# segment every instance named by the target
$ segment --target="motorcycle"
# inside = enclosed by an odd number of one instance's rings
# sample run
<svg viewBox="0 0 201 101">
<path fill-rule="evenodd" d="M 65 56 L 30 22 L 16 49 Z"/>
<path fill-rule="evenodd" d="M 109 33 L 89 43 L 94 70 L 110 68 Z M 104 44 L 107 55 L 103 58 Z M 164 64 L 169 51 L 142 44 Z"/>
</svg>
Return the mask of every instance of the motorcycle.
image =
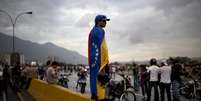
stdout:
<svg viewBox="0 0 201 101">
<path fill-rule="evenodd" d="M 68 76 L 70 75 L 64 75 L 66 74 L 60 76 L 62 77 L 59 79 L 59 84 L 64 87 L 68 88 L 68 83 L 69 81 Z"/>
<path fill-rule="evenodd" d="M 80 91 L 82 94 L 85 93 L 85 89 L 87 82 L 86 84 L 87 80 L 85 79 L 80 79 L 79 81 L 78 79 L 78 84 L 80 88 Z"/>
</svg>

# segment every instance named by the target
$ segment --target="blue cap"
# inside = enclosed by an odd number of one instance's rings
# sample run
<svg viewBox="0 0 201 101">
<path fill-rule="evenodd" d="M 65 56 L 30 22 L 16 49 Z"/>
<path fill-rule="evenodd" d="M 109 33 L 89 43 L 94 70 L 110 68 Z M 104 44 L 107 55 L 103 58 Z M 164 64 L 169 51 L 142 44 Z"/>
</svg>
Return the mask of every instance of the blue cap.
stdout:
<svg viewBox="0 0 201 101">
<path fill-rule="evenodd" d="M 96 22 L 104 20 L 106 21 L 110 21 L 111 20 L 104 15 L 97 15 L 95 18 L 95 22 Z"/>
</svg>

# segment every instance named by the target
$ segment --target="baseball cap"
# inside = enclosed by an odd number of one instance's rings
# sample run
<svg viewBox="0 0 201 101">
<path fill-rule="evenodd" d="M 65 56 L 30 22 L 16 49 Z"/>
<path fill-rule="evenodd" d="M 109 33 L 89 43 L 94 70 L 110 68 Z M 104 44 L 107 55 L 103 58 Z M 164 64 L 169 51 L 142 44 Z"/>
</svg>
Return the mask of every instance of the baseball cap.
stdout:
<svg viewBox="0 0 201 101">
<path fill-rule="evenodd" d="M 104 15 L 97 15 L 95 18 L 95 22 L 96 22 L 104 20 L 106 21 L 110 21 L 111 20 Z"/>
</svg>

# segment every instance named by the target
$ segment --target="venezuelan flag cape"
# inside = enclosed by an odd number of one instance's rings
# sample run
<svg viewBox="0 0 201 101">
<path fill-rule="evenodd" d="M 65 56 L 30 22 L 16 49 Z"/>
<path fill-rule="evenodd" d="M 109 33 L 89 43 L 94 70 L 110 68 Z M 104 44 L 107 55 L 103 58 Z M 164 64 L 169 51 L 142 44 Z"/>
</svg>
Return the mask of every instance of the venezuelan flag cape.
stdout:
<svg viewBox="0 0 201 101">
<path fill-rule="evenodd" d="M 104 72 L 104 67 L 109 63 L 108 54 L 108 50 L 107 45 L 105 39 L 105 34 L 104 30 L 100 27 L 94 27 L 91 31 L 89 35 L 88 46 L 88 59 L 90 70 L 90 85 L 91 93 L 97 95 L 99 100 L 105 98 L 105 87 L 98 82 L 97 80 L 97 76 L 98 72 Z"/>
</svg>

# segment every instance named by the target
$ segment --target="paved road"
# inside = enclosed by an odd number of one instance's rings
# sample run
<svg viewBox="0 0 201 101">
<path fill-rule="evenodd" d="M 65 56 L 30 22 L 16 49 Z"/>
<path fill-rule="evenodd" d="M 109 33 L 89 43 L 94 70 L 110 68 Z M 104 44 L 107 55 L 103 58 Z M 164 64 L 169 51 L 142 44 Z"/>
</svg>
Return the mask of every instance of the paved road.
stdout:
<svg viewBox="0 0 201 101">
<path fill-rule="evenodd" d="M 0 101 L 20 101 L 17 95 L 17 93 L 16 93 L 9 87 L 7 91 L 7 98 L 6 95 L 4 91 L 2 93 L 1 91 L 0 97 Z"/>
<path fill-rule="evenodd" d="M 70 76 L 69 77 L 69 82 L 70 80 L 69 85 L 69 89 L 79 92 L 80 91 L 75 88 L 77 83 L 77 80 L 78 78 L 76 73 L 74 73 Z M 90 95 L 90 91 L 89 82 L 89 77 L 87 77 L 87 81 L 86 92 L 89 96 Z M 142 94 L 141 96 L 140 92 L 137 92 L 136 97 L 137 95 L 137 101 L 143 101 L 141 100 L 142 98 Z M 116 76 L 115 79 L 117 81 L 123 80 L 122 79 L 122 77 L 118 75 L 114 75 Z"/>
<path fill-rule="evenodd" d="M 1 93 L 0 96 L 0 101 L 15 101 L 19 101 L 19 100 L 16 93 L 14 93 L 9 87 L 8 89 L 8 95 L 7 100 L 5 100 L 5 93 Z M 73 74 L 69 76 L 69 81 L 71 81 L 67 84 L 69 84 L 69 89 L 73 90 L 74 91 L 78 92 L 80 91 L 76 89 L 77 80 L 78 78 L 76 73 L 71 73 Z M 137 92 L 135 92 L 136 94 L 137 101 L 143 101 L 142 98 L 141 92 L 140 90 Z M 87 77 L 87 80 L 86 93 L 87 94 L 90 96 L 90 92 L 89 81 L 89 77 Z M 114 75 L 116 76 L 115 79 L 117 81 L 121 81 L 122 79 L 122 77 L 118 75 Z M 192 101 L 194 100 L 189 100 L 182 98 L 182 101 Z M 151 101 L 155 101 L 153 99 L 153 97 Z M 152 91 L 152 95 L 154 94 Z M 133 80 L 132 78 L 131 80 Z M 167 101 L 167 99 L 165 100 Z"/>
</svg>

